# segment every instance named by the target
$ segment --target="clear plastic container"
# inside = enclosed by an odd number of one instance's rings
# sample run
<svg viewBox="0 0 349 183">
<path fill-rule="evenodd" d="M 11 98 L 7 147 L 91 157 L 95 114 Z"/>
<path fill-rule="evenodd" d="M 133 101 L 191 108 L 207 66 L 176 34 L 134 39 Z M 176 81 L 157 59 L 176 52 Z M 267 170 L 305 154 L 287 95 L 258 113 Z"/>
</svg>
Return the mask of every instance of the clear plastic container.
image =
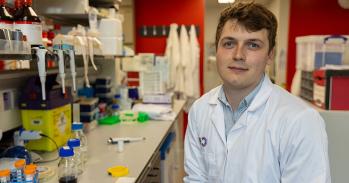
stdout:
<svg viewBox="0 0 349 183">
<path fill-rule="evenodd" d="M 81 154 L 84 163 L 86 163 L 86 162 L 88 158 L 88 152 L 87 154 L 88 149 L 88 145 L 87 138 L 84 133 L 83 130 L 83 124 L 80 122 L 73 122 L 72 127 L 72 134 L 71 138 L 75 138 L 80 140 Z"/>
<path fill-rule="evenodd" d="M 80 140 L 76 138 L 72 139 L 69 139 L 67 143 L 69 147 L 73 149 L 74 153 L 73 159 L 75 163 L 78 175 L 82 174 L 82 173 L 84 169 L 84 163 L 81 150 L 80 144 Z"/>
<path fill-rule="evenodd" d="M 37 183 L 36 176 L 35 177 L 36 173 L 36 169 L 28 167 L 27 166 L 24 170 L 25 183 Z"/>
<path fill-rule="evenodd" d="M 8 169 L 3 169 L 5 170 L 0 170 L 0 183 L 10 183 L 10 170 Z"/>
<path fill-rule="evenodd" d="M 14 177 L 17 182 L 22 182 L 24 179 L 23 171 L 26 163 L 24 159 L 19 159 L 21 160 L 17 160 L 14 164 L 14 165 L 16 169 L 15 173 L 16 171 L 16 173 L 15 177 Z"/>
<path fill-rule="evenodd" d="M 33 164 L 30 164 L 25 166 L 24 174 L 26 181 L 27 179 L 26 173 L 26 169 L 33 169 L 31 170 L 35 171 L 33 173 L 33 181 L 34 183 L 38 183 L 39 182 L 39 178 L 37 169 L 37 165 Z M 27 170 L 27 174 L 29 171 Z M 32 175 L 28 175 L 29 177 Z"/>
<path fill-rule="evenodd" d="M 117 116 L 119 115 L 120 106 L 117 104 L 112 104 L 111 109 L 112 111 L 112 115 Z"/>
<path fill-rule="evenodd" d="M 74 154 L 73 149 L 67 146 L 63 146 L 59 151 L 59 155 L 61 158 L 61 159 L 58 166 L 58 175 L 59 183 L 77 183 L 78 179 L 76 169 L 73 158 Z"/>
</svg>

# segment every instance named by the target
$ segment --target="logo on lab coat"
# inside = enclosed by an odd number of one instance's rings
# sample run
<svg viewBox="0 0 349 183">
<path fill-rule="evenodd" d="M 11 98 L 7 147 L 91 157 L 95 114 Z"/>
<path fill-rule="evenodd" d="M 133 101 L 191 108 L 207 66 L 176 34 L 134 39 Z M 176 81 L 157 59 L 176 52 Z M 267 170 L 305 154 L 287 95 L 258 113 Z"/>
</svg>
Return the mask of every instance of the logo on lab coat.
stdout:
<svg viewBox="0 0 349 183">
<path fill-rule="evenodd" d="M 206 137 L 199 137 L 199 141 L 202 146 L 205 147 L 207 145 L 207 141 Z"/>
</svg>

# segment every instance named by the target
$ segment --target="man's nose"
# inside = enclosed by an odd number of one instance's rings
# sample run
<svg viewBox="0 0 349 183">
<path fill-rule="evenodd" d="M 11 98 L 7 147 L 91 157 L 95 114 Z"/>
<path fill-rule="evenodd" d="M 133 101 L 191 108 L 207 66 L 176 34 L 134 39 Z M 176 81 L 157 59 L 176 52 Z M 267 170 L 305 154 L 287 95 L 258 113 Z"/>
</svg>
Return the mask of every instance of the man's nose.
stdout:
<svg viewBox="0 0 349 183">
<path fill-rule="evenodd" d="M 245 59 L 245 55 L 243 47 L 244 46 L 239 44 L 235 47 L 233 55 L 233 60 L 236 61 L 244 61 Z"/>
</svg>

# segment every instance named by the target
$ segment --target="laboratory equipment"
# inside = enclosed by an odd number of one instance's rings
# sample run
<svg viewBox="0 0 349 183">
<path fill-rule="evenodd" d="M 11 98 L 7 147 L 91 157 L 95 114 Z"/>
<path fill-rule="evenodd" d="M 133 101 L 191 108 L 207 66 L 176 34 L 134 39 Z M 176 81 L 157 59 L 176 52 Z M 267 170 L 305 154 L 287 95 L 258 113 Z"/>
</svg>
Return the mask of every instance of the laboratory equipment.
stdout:
<svg viewBox="0 0 349 183">
<path fill-rule="evenodd" d="M 63 146 L 59 151 L 59 155 L 61 158 L 58 168 L 58 175 L 59 183 L 77 183 L 77 179 L 78 179 L 77 175 L 76 166 L 75 166 L 73 158 L 74 154 L 73 149 L 67 146 Z"/>
<path fill-rule="evenodd" d="M 69 139 L 67 143 L 68 146 L 73 149 L 74 153 L 73 159 L 75 163 L 73 164 L 75 164 L 78 175 L 82 174 L 82 173 L 84 169 L 84 163 L 82 155 L 82 153 L 80 145 L 80 140 L 76 138 L 72 138 L 74 139 Z"/>
<path fill-rule="evenodd" d="M 24 35 L 28 36 L 27 37 L 28 42 L 33 46 L 37 46 L 42 45 L 42 28 L 41 21 L 35 12 L 32 8 L 32 0 L 23 0 L 23 4 L 22 8 L 19 8 L 15 14 L 14 20 L 15 19 L 13 27 L 14 29 L 18 29 L 22 31 Z"/>
<path fill-rule="evenodd" d="M 21 159 L 19 160 L 18 160 L 14 163 L 15 171 L 12 173 L 14 173 L 13 176 L 14 174 L 13 178 L 15 178 L 10 180 L 17 180 L 13 182 L 22 182 L 24 179 L 24 168 L 26 163 L 25 160 Z"/>
<path fill-rule="evenodd" d="M 324 109 L 331 110 L 349 110 L 349 99 L 348 95 L 349 91 L 349 70 L 328 70 L 318 70 L 314 71 L 313 75 L 314 79 L 313 90 L 313 96 L 314 104 Z"/>
<path fill-rule="evenodd" d="M 117 144 L 122 141 L 122 142 L 127 143 L 139 141 L 145 140 L 147 138 L 143 137 L 125 137 L 113 138 L 111 137 L 106 141 L 110 144 Z"/>
<path fill-rule="evenodd" d="M 59 75 L 61 79 L 61 81 L 62 93 L 65 94 L 65 55 L 64 50 L 63 50 L 61 45 L 54 45 L 53 48 L 55 54 L 57 54 L 58 58 Z"/>
<path fill-rule="evenodd" d="M 33 48 L 35 53 L 36 57 L 33 58 L 36 59 L 38 67 L 39 77 L 40 77 L 41 89 L 42 100 L 46 100 L 46 92 L 45 88 L 46 76 L 46 65 L 47 51 L 45 48 L 39 47 L 35 47 Z"/>
<path fill-rule="evenodd" d="M 83 130 L 83 124 L 80 122 L 73 122 L 72 127 L 72 138 L 75 138 L 80 140 L 80 145 L 81 149 L 82 157 L 83 162 L 86 162 L 88 158 L 87 154 L 88 148 L 87 138 L 84 133 Z"/>
<path fill-rule="evenodd" d="M 36 169 L 32 168 L 25 167 L 23 173 L 24 173 L 24 177 L 25 183 L 37 183 L 36 176 Z"/>
<path fill-rule="evenodd" d="M 0 183 L 10 183 L 10 170 L 8 169 L 3 169 L 5 170 L 0 170 Z"/>
<path fill-rule="evenodd" d="M 47 101 L 38 100 L 39 91 L 38 93 L 38 81 L 37 77 L 30 78 L 23 90 L 19 100 L 23 127 L 27 130 L 41 131 L 43 135 L 48 137 L 37 140 L 30 140 L 25 146 L 29 149 L 35 150 L 52 151 L 56 149 L 56 145 L 61 146 L 65 144 L 70 137 L 72 116 L 71 111 L 72 111 L 71 106 L 72 99 L 70 87 L 66 87 L 67 94 L 63 95 L 60 88 L 56 87 L 57 83 L 56 80 L 57 74 L 47 75 L 47 82 L 46 86 L 47 90 Z"/>
<path fill-rule="evenodd" d="M 10 29 L 10 31 L 13 27 L 13 17 L 11 15 L 7 10 L 6 5 L 5 7 L 6 3 L 6 0 L 0 0 L 0 28 Z"/>
</svg>

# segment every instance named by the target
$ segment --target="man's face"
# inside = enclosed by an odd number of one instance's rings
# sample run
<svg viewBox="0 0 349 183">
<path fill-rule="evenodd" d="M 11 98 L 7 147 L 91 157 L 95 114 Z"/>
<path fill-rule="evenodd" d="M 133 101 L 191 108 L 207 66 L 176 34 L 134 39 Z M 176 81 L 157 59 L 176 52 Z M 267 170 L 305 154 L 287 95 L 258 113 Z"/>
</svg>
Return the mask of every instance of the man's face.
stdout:
<svg viewBox="0 0 349 183">
<path fill-rule="evenodd" d="M 273 51 L 269 52 L 268 30 L 264 29 L 254 32 L 249 32 L 241 25 L 234 20 L 228 20 L 224 25 L 221 36 L 218 43 L 216 56 L 217 60 L 217 69 L 225 85 L 230 88 L 235 89 L 252 89 L 257 86 L 264 72 L 266 65 L 271 63 L 273 54 Z"/>
</svg>

